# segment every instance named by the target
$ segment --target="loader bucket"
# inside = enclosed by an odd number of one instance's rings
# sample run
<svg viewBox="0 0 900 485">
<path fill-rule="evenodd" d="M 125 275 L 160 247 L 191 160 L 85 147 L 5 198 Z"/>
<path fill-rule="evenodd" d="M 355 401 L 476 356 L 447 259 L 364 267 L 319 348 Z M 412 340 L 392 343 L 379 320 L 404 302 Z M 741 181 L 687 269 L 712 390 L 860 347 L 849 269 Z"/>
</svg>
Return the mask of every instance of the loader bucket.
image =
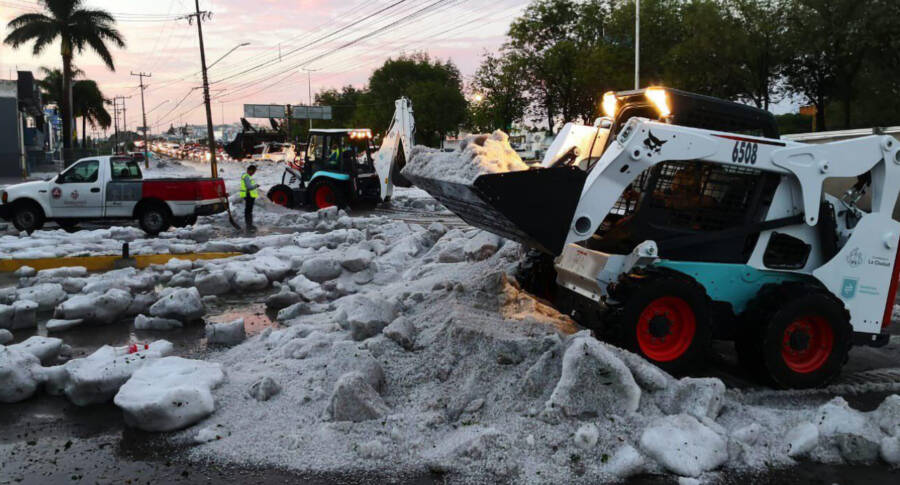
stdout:
<svg viewBox="0 0 900 485">
<path fill-rule="evenodd" d="M 553 255 L 561 254 L 586 178 L 587 173 L 575 167 L 535 168 L 531 170 L 481 175 L 470 185 L 408 174 L 407 178 L 416 186 L 424 190 L 465 221 L 471 225 Z"/>
</svg>

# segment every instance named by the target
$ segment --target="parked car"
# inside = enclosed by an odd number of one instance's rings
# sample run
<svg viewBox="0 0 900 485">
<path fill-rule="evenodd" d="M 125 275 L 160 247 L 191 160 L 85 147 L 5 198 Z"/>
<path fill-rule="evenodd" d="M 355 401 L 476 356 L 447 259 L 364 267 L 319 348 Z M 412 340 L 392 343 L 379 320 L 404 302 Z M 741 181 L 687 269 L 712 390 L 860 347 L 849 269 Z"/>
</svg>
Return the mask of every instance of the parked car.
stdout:
<svg viewBox="0 0 900 485">
<path fill-rule="evenodd" d="M 13 185 L 0 192 L 0 218 L 11 221 L 17 229 L 30 233 L 41 228 L 46 221 L 54 221 L 67 230 L 72 230 L 81 221 L 96 221 L 137 220 L 141 228 L 150 235 L 156 235 L 172 226 L 181 227 L 195 223 L 198 216 L 219 213 L 227 210 L 227 196 L 223 180 L 219 178 L 143 179 L 140 164 L 129 156 L 102 156 L 82 159 L 51 179 Z"/>
</svg>

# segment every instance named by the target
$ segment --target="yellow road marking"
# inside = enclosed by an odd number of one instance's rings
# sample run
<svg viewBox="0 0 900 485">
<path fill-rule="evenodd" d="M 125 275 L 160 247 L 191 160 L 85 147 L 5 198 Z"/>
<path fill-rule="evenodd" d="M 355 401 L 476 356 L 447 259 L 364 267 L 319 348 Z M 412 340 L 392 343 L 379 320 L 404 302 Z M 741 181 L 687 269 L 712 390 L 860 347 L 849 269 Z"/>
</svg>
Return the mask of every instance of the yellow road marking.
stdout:
<svg viewBox="0 0 900 485">
<path fill-rule="evenodd" d="M 37 270 L 50 269 L 64 267 L 82 266 L 91 271 L 115 270 L 115 261 L 121 259 L 121 255 L 110 255 L 108 256 L 94 256 L 26 259 L 6 259 L 0 260 L 0 272 L 12 272 L 23 266 L 29 266 Z M 145 268 L 155 264 L 166 264 L 170 259 L 195 260 L 206 260 L 227 258 L 242 255 L 240 252 L 209 252 L 207 253 L 164 254 L 133 255 L 137 268 Z"/>
</svg>

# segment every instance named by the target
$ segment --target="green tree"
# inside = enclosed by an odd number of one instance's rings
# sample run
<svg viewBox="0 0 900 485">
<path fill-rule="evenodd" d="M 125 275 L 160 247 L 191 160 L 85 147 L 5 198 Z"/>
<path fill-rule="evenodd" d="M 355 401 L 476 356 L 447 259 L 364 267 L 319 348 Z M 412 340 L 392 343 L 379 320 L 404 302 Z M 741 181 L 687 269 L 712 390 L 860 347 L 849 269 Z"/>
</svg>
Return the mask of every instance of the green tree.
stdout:
<svg viewBox="0 0 900 485">
<path fill-rule="evenodd" d="M 738 99 L 751 102 L 759 108 L 768 110 L 771 104 L 777 101 L 783 90 L 780 82 L 789 55 L 787 41 L 789 0 L 726 0 L 725 5 L 733 13 L 736 30 L 731 34 L 736 34 L 736 39 L 728 45 L 737 47 L 740 54 L 736 60 L 741 63 L 743 72 Z"/>
<path fill-rule="evenodd" d="M 85 8 L 82 0 L 41 0 L 45 9 L 45 13 L 29 13 L 18 16 L 8 23 L 8 28 L 12 30 L 3 41 L 14 48 L 33 41 L 33 54 L 37 56 L 57 39 L 60 40 L 62 63 L 62 101 L 60 105 L 63 122 L 63 155 L 66 163 L 71 161 L 73 111 L 72 100 L 73 56 L 88 48 L 97 54 L 111 71 L 116 69 L 107 42 L 121 48 L 125 46 L 124 39 L 115 27 L 115 18 L 109 13 L 102 10 Z"/>
<path fill-rule="evenodd" d="M 736 17 L 729 12 L 724 3 L 718 0 L 692 0 L 681 4 L 678 13 L 680 28 L 693 35 L 685 35 L 673 44 L 664 58 L 664 73 L 660 79 L 663 83 L 676 87 L 684 87 L 692 91 L 725 99 L 736 99 L 747 93 L 746 80 L 746 59 L 748 55 L 744 32 Z M 656 60 L 651 57 L 648 62 L 656 64 Z"/>
<path fill-rule="evenodd" d="M 527 80 L 530 87 L 527 93 L 531 103 L 531 115 L 542 116 L 547 120 L 547 129 L 552 132 L 556 123 L 556 116 L 572 107 L 571 98 L 565 97 L 572 92 L 572 71 L 577 61 L 573 44 L 576 37 L 576 27 L 578 18 L 578 4 L 572 0 L 536 0 L 529 5 L 520 17 L 513 21 L 508 32 L 508 39 L 505 49 L 520 65 L 528 66 L 526 70 Z"/>
<path fill-rule="evenodd" d="M 330 89 L 321 91 L 315 95 L 315 104 L 322 106 L 332 106 L 332 119 L 317 122 L 317 126 L 325 128 L 356 128 L 359 122 L 357 118 L 357 109 L 361 99 L 365 92 L 350 85 L 346 85 L 340 89 Z"/>
<path fill-rule="evenodd" d="M 826 111 L 831 101 L 841 101 L 844 109 L 844 125 L 850 126 L 850 116 L 857 80 L 868 52 L 872 47 L 868 32 L 871 16 L 867 14 L 874 0 L 792 0 L 789 16 L 790 25 L 789 42 L 793 53 L 785 70 L 787 87 L 816 107 L 816 129 L 822 131 L 827 130 Z"/>
<path fill-rule="evenodd" d="M 472 130 L 482 132 L 500 129 L 510 131 L 512 124 L 522 119 L 528 106 L 525 66 L 514 58 L 507 56 L 495 56 L 485 53 L 481 63 L 474 75 L 469 88 L 473 101 L 470 105 L 468 126 Z"/>
<path fill-rule="evenodd" d="M 443 62 L 430 59 L 427 54 L 418 53 L 387 60 L 384 65 L 374 71 L 369 80 L 368 90 L 361 99 L 358 110 L 360 122 L 378 132 L 386 132 L 395 109 L 394 101 L 403 95 L 411 99 L 415 113 L 417 142 L 431 146 L 439 146 L 446 135 L 456 133 L 466 118 L 467 103 L 463 93 L 462 78 L 456 66 L 451 61 Z"/>
</svg>

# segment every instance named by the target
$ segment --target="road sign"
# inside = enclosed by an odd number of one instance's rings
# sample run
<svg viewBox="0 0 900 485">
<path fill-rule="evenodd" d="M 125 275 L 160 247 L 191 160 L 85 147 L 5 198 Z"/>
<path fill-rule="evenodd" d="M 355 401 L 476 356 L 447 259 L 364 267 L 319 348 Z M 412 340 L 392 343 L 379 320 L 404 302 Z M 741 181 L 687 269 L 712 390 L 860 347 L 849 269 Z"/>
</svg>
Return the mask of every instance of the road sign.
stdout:
<svg viewBox="0 0 900 485">
<path fill-rule="evenodd" d="M 244 118 L 285 118 L 286 109 L 284 105 L 267 105 L 245 104 L 244 107 Z"/>
<path fill-rule="evenodd" d="M 244 104 L 244 118 L 271 118 L 282 119 L 286 117 L 286 105 L 266 105 Z M 332 120 L 332 108 L 329 106 L 291 106 L 292 119 Z"/>
<path fill-rule="evenodd" d="M 292 114 L 292 118 L 295 119 L 332 120 L 332 108 L 329 106 L 291 106 Z"/>
</svg>

